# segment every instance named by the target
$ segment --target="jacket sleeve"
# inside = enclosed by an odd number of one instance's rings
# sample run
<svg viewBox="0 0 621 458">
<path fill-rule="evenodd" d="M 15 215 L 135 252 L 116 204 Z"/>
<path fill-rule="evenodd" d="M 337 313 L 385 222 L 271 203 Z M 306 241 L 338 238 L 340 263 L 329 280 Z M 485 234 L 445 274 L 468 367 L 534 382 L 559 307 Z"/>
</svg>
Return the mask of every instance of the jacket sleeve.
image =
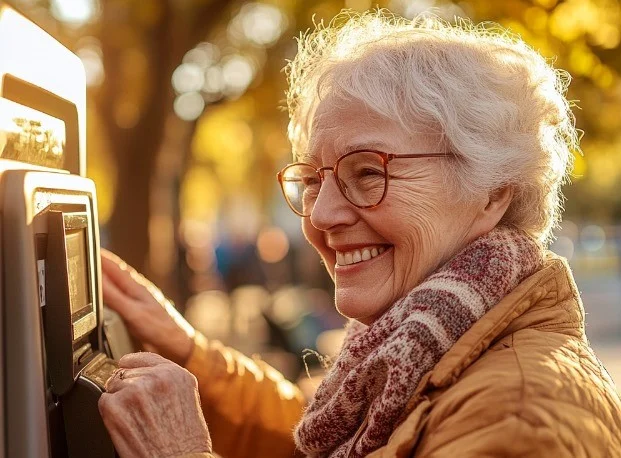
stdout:
<svg viewBox="0 0 621 458">
<path fill-rule="evenodd" d="M 256 358 L 251 359 L 217 341 L 208 342 L 204 336 L 197 332 L 194 341 L 194 349 L 186 365 L 187 369 L 196 376 L 203 410 L 211 436 L 215 453 L 227 458 L 252 456 L 257 458 L 266 457 L 277 458 L 295 456 L 296 452 L 292 433 L 294 427 L 301 417 L 305 402 L 300 390 L 269 365 Z"/>
</svg>

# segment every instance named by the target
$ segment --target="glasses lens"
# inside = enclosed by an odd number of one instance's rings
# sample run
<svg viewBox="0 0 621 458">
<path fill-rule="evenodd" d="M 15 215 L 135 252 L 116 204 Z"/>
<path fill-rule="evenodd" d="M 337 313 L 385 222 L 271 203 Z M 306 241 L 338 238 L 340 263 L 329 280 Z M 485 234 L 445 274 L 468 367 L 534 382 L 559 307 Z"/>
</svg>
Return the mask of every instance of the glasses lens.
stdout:
<svg viewBox="0 0 621 458">
<path fill-rule="evenodd" d="M 301 164 L 294 164 L 284 169 L 282 173 L 282 187 L 288 203 L 295 212 L 306 217 L 310 215 L 318 195 L 321 183 L 320 177 L 314 168 L 309 165 Z"/>
<path fill-rule="evenodd" d="M 356 152 L 356 153 L 345 156 L 340 160 L 338 167 L 338 177 L 340 186 L 346 197 L 350 202 L 357 206 L 362 207 L 373 206 L 379 204 L 385 191 L 386 183 L 386 176 L 383 159 L 379 154 L 372 152 Z"/>
</svg>

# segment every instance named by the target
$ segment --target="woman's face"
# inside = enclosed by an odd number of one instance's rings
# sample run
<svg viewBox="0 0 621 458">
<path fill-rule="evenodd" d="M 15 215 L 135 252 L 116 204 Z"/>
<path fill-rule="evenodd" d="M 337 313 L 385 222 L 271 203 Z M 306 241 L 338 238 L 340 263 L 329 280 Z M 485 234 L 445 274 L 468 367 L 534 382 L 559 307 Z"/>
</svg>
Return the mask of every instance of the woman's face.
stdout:
<svg viewBox="0 0 621 458">
<path fill-rule="evenodd" d="M 332 172 L 327 172 L 311 216 L 302 220 L 303 231 L 309 241 L 319 253 L 335 283 L 335 298 L 337 309 L 345 316 L 370 324 L 398 299 L 402 297 L 478 235 L 473 227 L 479 213 L 487 201 L 482 198 L 456 201 L 454 192 L 444 187 L 440 161 L 451 160 L 447 158 L 396 159 L 388 164 L 390 180 L 386 197 L 378 207 L 371 209 L 360 209 L 349 203 L 339 191 Z M 436 153 L 443 152 L 439 135 L 424 127 L 414 127 L 408 132 L 399 125 L 376 114 L 360 103 L 337 101 L 328 97 L 320 104 L 315 116 L 311 133 L 308 156 L 303 159 L 317 168 L 324 166 L 332 167 L 338 158 L 349 151 L 367 148 L 398 154 Z M 353 262 L 371 255 L 370 259 Z"/>
</svg>

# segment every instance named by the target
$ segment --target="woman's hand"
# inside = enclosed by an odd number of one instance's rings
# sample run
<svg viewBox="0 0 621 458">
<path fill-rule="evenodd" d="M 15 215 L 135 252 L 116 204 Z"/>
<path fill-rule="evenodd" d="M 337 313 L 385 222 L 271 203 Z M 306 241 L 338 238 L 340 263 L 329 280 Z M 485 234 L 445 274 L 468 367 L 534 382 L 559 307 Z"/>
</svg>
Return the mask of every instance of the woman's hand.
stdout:
<svg viewBox="0 0 621 458">
<path fill-rule="evenodd" d="M 104 303 L 121 316 L 130 334 L 142 344 L 145 349 L 156 352 L 179 365 L 183 366 L 192 352 L 193 344 L 194 330 L 166 298 L 159 289 L 121 259 L 109 251 L 102 249 L 102 253 L 103 295 Z"/>
<path fill-rule="evenodd" d="M 119 362 L 119 368 L 106 383 L 107 392 L 102 394 L 99 403 L 99 410 L 116 449 L 121 457 L 169 457 L 192 453 L 212 452 L 211 439 L 201 410 L 196 378 L 186 370 L 156 354 L 150 353 L 134 353 L 123 356 Z"/>
</svg>

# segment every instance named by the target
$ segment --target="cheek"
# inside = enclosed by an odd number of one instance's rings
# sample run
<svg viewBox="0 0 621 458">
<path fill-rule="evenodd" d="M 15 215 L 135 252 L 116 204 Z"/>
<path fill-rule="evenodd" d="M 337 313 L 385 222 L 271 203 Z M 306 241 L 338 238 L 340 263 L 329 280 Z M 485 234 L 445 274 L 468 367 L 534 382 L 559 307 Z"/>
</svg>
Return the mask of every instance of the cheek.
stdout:
<svg viewBox="0 0 621 458">
<path fill-rule="evenodd" d="M 334 267 L 333 262 L 325 258 L 329 254 L 331 254 L 331 250 L 326 246 L 323 232 L 315 228 L 310 222 L 310 218 L 302 218 L 302 230 L 306 239 L 319 254 L 324 261 L 324 264 L 331 277 L 334 278 L 333 271 Z"/>
<path fill-rule="evenodd" d="M 452 228 L 450 215 L 451 209 L 439 199 L 439 193 L 425 192 L 414 192 L 399 192 L 392 201 L 390 212 L 392 220 L 400 222 L 392 238 L 397 248 L 395 252 L 395 262 L 399 265 L 403 265 L 405 270 L 401 273 L 404 282 L 413 277 L 426 276 L 438 267 L 446 256 L 446 247 L 443 247 L 444 242 L 451 238 Z"/>
<path fill-rule="evenodd" d="M 438 195 L 431 192 L 423 192 L 403 192 L 395 193 L 395 197 L 391 203 L 390 213 L 394 216 L 394 221 L 398 221 L 400 228 L 399 232 L 403 235 L 404 241 L 408 241 L 416 246 L 417 251 L 425 251 L 421 249 L 427 246 L 433 246 L 434 242 L 438 240 L 446 230 L 446 215 L 449 210 L 446 206 L 441 203 Z"/>
<path fill-rule="evenodd" d="M 323 245 L 323 237 L 322 233 L 313 226 L 310 222 L 309 218 L 301 218 L 301 225 L 303 233 L 308 242 L 316 249 L 319 251 L 321 247 L 318 245 Z"/>
</svg>

